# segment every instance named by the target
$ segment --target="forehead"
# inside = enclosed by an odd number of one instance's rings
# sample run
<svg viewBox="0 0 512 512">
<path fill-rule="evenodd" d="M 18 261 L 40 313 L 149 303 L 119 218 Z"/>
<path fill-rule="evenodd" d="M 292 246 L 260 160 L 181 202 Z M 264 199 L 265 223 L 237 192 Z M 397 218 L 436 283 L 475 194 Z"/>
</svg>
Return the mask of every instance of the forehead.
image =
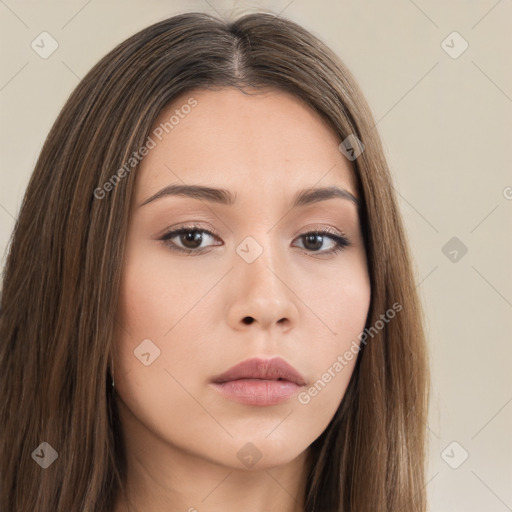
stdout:
<svg viewBox="0 0 512 512">
<path fill-rule="evenodd" d="M 323 118 L 297 96 L 275 89 L 260 90 L 246 94 L 234 88 L 224 88 L 217 90 L 196 89 L 176 97 L 160 114 L 153 125 L 150 136 L 155 144 L 142 161 L 137 172 L 136 196 L 141 198 L 170 183 L 198 183 L 269 194 L 277 188 L 283 191 L 309 186 L 341 185 L 356 195 L 353 167 L 338 149 L 340 139 Z"/>
</svg>

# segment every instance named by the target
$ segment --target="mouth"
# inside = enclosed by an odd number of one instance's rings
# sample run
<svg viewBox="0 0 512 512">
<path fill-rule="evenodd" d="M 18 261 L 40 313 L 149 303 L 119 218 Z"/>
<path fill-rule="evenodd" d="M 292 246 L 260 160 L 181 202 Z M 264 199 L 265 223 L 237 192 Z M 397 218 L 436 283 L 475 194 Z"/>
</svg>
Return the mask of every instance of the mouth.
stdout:
<svg viewBox="0 0 512 512">
<path fill-rule="evenodd" d="M 231 400 L 248 405 L 257 405 L 261 406 L 276 405 L 287 400 L 297 393 L 306 383 L 304 377 L 292 366 L 281 358 L 277 357 L 270 359 L 251 358 L 236 365 L 225 372 L 212 378 L 211 385 L 225 397 Z"/>
</svg>

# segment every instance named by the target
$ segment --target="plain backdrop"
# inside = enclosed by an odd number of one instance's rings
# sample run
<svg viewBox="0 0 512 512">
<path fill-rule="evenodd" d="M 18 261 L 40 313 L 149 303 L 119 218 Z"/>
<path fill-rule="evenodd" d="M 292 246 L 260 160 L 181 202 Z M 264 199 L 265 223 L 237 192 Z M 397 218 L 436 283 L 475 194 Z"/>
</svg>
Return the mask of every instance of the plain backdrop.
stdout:
<svg viewBox="0 0 512 512">
<path fill-rule="evenodd" d="M 0 229 L 0 267 L 4 265 L 7 246 L 26 187 L 44 139 L 66 99 L 87 71 L 119 42 L 148 25 L 180 12 L 199 11 L 230 17 L 266 8 L 296 21 L 328 43 L 355 75 L 374 113 L 390 166 L 416 263 L 416 279 L 426 312 L 433 382 L 429 424 L 429 451 L 428 490 L 431 512 L 503 512 L 512 510 L 512 411 L 511 343 L 512 319 L 512 178 L 510 158 L 512 115 L 512 74 L 510 64 L 512 8 L 510 0 L 454 1 L 399 0 L 387 1 L 236 1 L 80 0 L 51 2 L 1 0 L 0 4 L 1 50 L 0 105 L 1 112 Z M 59 45 L 46 59 L 32 48 L 43 37 L 51 43 L 46 31 Z"/>
</svg>

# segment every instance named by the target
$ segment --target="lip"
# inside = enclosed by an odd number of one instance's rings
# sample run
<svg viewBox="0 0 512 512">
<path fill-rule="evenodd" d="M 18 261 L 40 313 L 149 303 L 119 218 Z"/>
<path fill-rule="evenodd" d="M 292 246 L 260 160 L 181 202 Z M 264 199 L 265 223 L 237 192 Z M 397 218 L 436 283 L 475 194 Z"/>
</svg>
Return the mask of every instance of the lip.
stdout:
<svg viewBox="0 0 512 512">
<path fill-rule="evenodd" d="M 242 404 L 263 406 L 274 405 L 284 402 L 297 393 L 302 386 L 306 383 L 304 377 L 292 366 L 279 356 L 271 359 L 253 358 L 244 361 L 234 366 L 223 373 L 212 378 L 211 385 L 225 397 Z"/>
</svg>

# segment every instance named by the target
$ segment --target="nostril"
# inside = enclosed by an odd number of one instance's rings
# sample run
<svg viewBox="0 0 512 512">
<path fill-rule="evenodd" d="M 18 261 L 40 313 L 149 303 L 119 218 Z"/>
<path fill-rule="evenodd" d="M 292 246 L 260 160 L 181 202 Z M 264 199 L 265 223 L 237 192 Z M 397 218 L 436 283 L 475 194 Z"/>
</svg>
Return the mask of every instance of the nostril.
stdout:
<svg viewBox="0 0 512 512">
<path fill-rule="evenodd" d="M 245 317 L 243 320 L 244 323 L 248 325 L 253 324 L 251 323 L 255 320 L 251 317 Z"/>
</svg>

